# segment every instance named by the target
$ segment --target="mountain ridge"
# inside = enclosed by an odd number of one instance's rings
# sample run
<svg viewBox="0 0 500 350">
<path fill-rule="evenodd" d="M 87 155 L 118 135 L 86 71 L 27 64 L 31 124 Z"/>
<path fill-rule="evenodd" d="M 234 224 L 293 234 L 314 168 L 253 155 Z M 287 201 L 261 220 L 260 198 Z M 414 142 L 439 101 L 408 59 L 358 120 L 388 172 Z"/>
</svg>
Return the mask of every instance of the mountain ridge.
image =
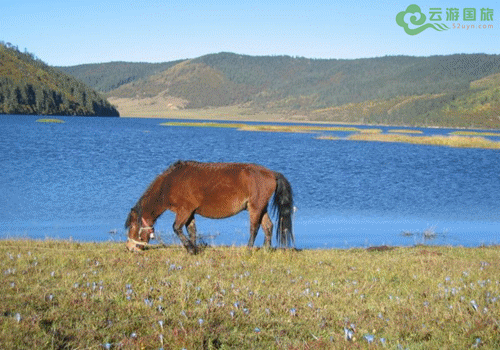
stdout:
<svg viewBox="0 0 500 350">
<path fill-rule="evenodd" d="M 161 113 L 160 108 L 175 110 L 184 109 L 198 109 L 233 106 L 243 108 L 251 113 L 269 112 L 290 116 L 302 115 L 304 120 L 389 124 L 500 128 L 500 79 L 490 78 L 500 73 L 500 55 L 462 54 L 423 57 L 403 56 L 391 56 L 355 59 L 316 59 L 286 56 L 251 56 L 222 52 L 191 59 L 175 61 L 164 65 L 164 70 L 146 73 L 141 76 L 106 92 L 106 96 L 113 101 L 125 102 L 141 105 L 137 112 L 147 116 L 154 111 Z M 153 99 L 155 103 L 145 104 L 146 99 Z M 488 84 L 476 83 L 487 80 Z M 115 73 L 111 64 L 109 69 Z"/>
</svg>

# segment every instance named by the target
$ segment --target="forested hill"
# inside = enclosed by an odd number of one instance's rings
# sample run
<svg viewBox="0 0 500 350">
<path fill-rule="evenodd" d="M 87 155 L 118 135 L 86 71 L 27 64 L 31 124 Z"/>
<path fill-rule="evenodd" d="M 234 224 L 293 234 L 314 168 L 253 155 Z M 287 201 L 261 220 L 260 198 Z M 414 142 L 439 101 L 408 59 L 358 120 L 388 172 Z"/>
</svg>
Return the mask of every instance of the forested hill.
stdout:
<svg viewBox="0 0 500 350">
<path fill-rule="evenodd" d="M 73 77 L 47 65 L 36 58 L 32 54 L 19 52 L 17 48 L 0 43 L 0 114 L 65 115 L 98 116 L 119 116 L 118 111 L 101 95 Z"/>
<path fill-rule="evenodd" d="M 92 86 L 106 92 L 111 101 L 117 105 L 118 109 L 133 106 L 141 115 L 158 114 L 161 109 L 172 109 L 238 106 L 256 113 L 262 111 L 300 117 L 309 120 L 416 125 L 477 127 L 500 127 L 500 55 L 469 54 L 423 57 L 395 56 L 351 60 L 317 59 L 283 56 L 249 56 L 230 53 L 218 53 L 197 58 L 154 66 L 150 64 L 129 64 L 137 73 L 132 74 L 124 68 L 125 63 L 112 63 L 104 65 L 90 65 L 82 68 L 68 67 L 63 69 L 83 79 L 87 76 L 93 76 L 95 81 L 85 80 Z M 99 71 L 99 75 L 90 73 Z"/>
<path fill-rule="evenodd" d="M 124 62 L 113 62 L 98 64 L 87 64 L 65 67 L 56 67 L 59 69 L 75 77 L 87 85 L 92 87 L 97 90 L 103 92 L 108 92 L 130 82 L 150 76 L 161 72 L 183 61 L 173 61 L 162 63 L 146 63 Z"/>
</svg>

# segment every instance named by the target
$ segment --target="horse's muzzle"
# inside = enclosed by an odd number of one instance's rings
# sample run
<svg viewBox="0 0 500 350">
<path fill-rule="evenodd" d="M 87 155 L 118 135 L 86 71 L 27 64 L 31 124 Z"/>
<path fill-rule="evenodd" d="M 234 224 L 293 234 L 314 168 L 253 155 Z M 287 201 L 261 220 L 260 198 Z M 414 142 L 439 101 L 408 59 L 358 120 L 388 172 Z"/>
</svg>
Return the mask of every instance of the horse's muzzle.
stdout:
<svg viewBox="0 0 500 350">
<path fill-rule="evenodd" d="M 129 238 L 128 240 L 127 238 L 126 246 L 128 250 L 133 252 L 137 251 L 141 251 L 144 250 L 144 249 L 147 244 L 146 242 L 140 242 Z"/>
</svg>

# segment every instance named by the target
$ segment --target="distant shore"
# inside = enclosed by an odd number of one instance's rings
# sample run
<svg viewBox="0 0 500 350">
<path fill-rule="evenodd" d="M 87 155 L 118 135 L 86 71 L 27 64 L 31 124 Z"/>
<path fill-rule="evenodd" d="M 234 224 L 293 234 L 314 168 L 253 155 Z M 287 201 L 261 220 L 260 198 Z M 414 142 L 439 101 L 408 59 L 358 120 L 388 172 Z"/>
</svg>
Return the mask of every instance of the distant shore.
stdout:
<svg viewBox="0 0 500 350">
<path fill-rule="evenodd" d="M 162 108 L 158 106 L 154 108 L 144 108 L 137 100 L 137 104 L 131 103 L 120 103 L 120 116 L 123 118 L 148 118 L 171 119 L 208 120 L 239 121 L 254 122 L 293 122 L 336 123 L 336 122 L 317 121 L 311 120 L 308 116 L 299 114 L 294 115 L 290 114 L 263 112 L 256 112 L 249 108 L 234 106 L 224 107 L 193 109 L 180 109 Z M 114 98 L 109 100 L 117 102 Z"/>
<path fill-rule="evenodd" d="M 468 130 L 482 130 L 489 131 L 498 129 L 475 127 L 451 126 L 425 125 L 389 124 L 381 124 L 358 122 L 335 120 L 317 120 L 301 113 L 293 114 L 266 112 L 256 112 L 249 108 L 236 106 L 192 109 L 179 109 L 161 108 L 157 107 L 153 109 L 148 108 L 144 109 L 142 105 L 134 104 L 121 104 L 120 113 L 120 118 L 144 118 L 174 120 L 188 120 L 211 121 L 252 122 L 304 124 L 348 125 L 378 127 L 411 128 L 445 129 Z"/>
</svg>

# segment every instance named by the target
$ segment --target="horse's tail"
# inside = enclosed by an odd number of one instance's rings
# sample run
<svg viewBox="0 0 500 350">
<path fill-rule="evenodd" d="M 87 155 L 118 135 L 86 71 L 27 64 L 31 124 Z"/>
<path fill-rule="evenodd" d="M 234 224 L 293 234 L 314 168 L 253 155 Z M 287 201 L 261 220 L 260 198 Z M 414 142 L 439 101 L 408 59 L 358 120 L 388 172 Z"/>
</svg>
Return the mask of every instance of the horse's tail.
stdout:
<svg viewBox="0 0 500 350">
<path fill-rule="evenodd" d="M 276 182 L 277 183 L 272 206 L 273 212 L 277 214 L 278 220 L 276 235 L 278 245 L 287 247 L 295 244 L 292 228 L 293 198 L 292 188 L 288 181 L 281 173 L 275 172 Z"/>
</svg>

